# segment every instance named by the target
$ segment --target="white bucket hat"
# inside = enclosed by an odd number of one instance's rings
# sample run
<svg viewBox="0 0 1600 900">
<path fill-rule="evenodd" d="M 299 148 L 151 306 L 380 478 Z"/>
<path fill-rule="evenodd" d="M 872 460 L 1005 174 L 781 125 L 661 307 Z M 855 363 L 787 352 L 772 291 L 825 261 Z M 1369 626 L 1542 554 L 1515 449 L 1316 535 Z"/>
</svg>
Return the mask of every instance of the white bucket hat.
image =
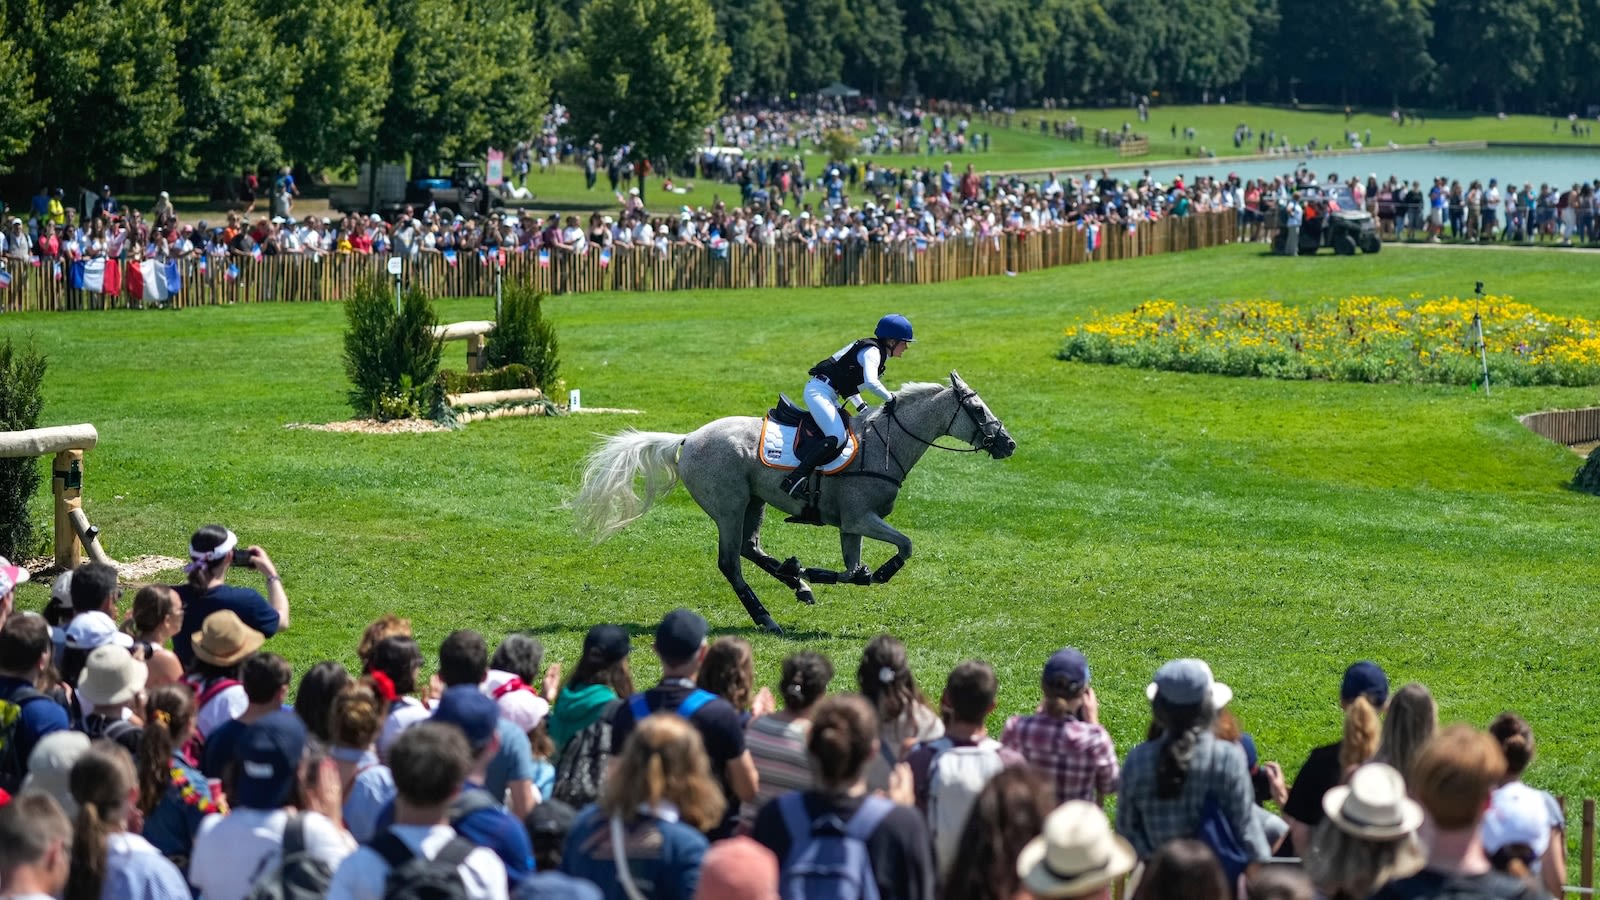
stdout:
<svg viewBox="0 0 1600 900">
<path fill-rule="evenodd" d="M 89 654 L 84 668 L 79 676 L 77 687 L 79 697 L 90 706 L 110 706 L 129 702 L 145 688 L 149 672 L 145 664 L 133 658 L 128 650 L 120 646 L 112 644 L 99 647 Z"/>
<path fill-rule="evenodd" d="M 1340 830 L 1360 838 L 1382 841 L 1397 840 L 1416 831 L 1424 819 L 1422 807 L 1407 796 L 1404 779 L 1396 769 L 1384 763 L 1369 763 L 1357 769 L 1346 784 L 1329 789 L 1322 799 L 1325 814 Z"/>
<path fill-rule="evenodd" d="M 1046 818 L 1040 835 L 1025 845 L 1018 857 L 1017 872 L 1027 890 L 1037 897 L 1067 897 L 1080 895 L 1109 884 L 1131 871 L 1137 860 L 1136 852 L 1127 840 L 1113 833 L 1105 813 L 1097 805 L 1073 799 L 1059 807 Z"/>
</svg>

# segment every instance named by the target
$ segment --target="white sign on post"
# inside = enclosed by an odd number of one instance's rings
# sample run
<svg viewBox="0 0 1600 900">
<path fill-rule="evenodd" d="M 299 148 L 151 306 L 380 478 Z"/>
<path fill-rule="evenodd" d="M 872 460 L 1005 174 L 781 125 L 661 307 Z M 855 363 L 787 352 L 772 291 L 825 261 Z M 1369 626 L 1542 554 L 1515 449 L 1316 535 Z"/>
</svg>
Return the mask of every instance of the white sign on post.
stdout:
<svg viewBox="0 0 1600 900">
<path fill-rule="evenodd" d="M 392 256 L 388 259 L 387 266 L 388 274 L 397 278 L 401 276 L 403 265 L 400 256 Z"/>
<path fill-rule="evenodd" d="M 581 409 L 581 392 L 577 389 L 573 389 L 569 391 L 569 410 L 576 411 Z"/>
</svg>

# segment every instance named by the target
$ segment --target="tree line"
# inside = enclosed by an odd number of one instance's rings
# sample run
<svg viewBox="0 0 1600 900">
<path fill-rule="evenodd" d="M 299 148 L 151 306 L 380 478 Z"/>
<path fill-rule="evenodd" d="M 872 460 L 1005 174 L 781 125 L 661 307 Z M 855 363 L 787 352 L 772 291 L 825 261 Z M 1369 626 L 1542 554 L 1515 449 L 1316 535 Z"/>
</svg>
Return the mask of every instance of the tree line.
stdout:
<svg viewBox="0 0 1600 900">
<path fill-rule="evenodd" d="M 633 127 L 661 133 L 641 145 L 675 150 L 690 141 L 722 102 L 788 100 L 840 80 L 881 99 L 915 96 L 1026 106 L 1051 98 L 1074 104 L 1124 103 L 1136 95 L 1162 102 L 1196 102 L 1205 98 L 1566 114 L 1600 93 L 1600 0 L 984 0 L 534 0 L 375 0 L 371 3 L 215 0 L 0 0 L 0 169 L 42 177 L 160 173 L 173 178 L 207 178 L 280 161 L 312 170 L 337 169 L 368 157 L 415 163 L 479 156 L 489 144 L 532 135 L 552 98 L 569 103 L 586 134 L 603 133 L 614 146 Z"/>
</svg>

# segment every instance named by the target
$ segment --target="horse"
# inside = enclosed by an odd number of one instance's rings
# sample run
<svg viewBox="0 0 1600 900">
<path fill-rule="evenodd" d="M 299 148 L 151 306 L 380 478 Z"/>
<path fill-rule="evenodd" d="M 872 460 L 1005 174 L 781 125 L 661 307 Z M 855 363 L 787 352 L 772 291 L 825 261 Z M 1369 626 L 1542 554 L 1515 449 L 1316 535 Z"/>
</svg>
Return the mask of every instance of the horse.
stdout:
<svg viewBox="0 0 1600 900">
<path fill-rule="evenodd" d="M 953 370 L 948 384 L 906 383 L 892 401 L 851 420 L 850 427 L 859 448 L 849 465 L 821 479 L 816 504 L 821 523 L 840 529 L 843 571 L 803 567 L 794 556 L 781 563 L 761 548 L 760 530 L 767 505 L 798 516 L 806 501 L 784 494 L 779 485 L 787 471 L 763 464 L 760 447 L 762 418 L 742 416 L 720 418 L 688 434 L 626 430 L 604 439 L 586 459 L 582 488 L 571 503 L 579 529 L 599 543 L 637 519 L 680 481 L 718 528 L 718 567 L 755 623 L 769 633 L 784 633 L 743 576 L 741 558 L 749 560 L 790 589 L 803 604 L 816 603 L 811 584 L 886 584 L 912 556 L 912 540 L 886 522 L 905 478 L 929 447 L 960 452 L 986 452 L 997 461 L 1015 453 L 1016 443 L 983 401 Z M 896 546 L 896 554 L 873 571 L 861 565 L 862 539 L 868 537 Z M 934 442 L 945 435 L 967 443 L 969 448 L 945 447 Z M 642 473 L 646 493 L 642 501 L 633 488 Z"/>
</svg>

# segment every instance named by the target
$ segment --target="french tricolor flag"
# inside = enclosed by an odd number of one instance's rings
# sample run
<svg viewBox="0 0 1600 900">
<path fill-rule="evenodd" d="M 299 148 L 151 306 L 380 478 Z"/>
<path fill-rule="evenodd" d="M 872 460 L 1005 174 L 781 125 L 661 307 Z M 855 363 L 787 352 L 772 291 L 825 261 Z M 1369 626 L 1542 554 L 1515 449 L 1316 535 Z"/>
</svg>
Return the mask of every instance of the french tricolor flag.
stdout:
<svg viewBox="0 0 1600 900">
<path fill-rule="evenodd" d="M 103 258 L 96 258 L 75 262 L 72 268 L 71 285 L 74 289 L 90 293 L 119 294 L 121 287 L 121 269 L 119 263 Z"/>
<path fill-rule="evenodd" d="M 609 247 L 601 247 L 599 254 L 599 266 L 604 269 L 611 264 L 612 258 L 612 249 Z"/>
<path fill-rule="evenodd" d="M 135 299 L 162 302 L 178 294 L 181 289 L 181 278 L 176 264 L 171 262 L 164 264 L 154 260 L 147 260 L 140 262 L 129 262 L 127 266 L 127 284 L 130 295 Z"/>
<path fill-rule="evenodd" d="M 446 249 L 442 251 L 443 260 L 450 266 L 455 268 L 458 264 L 458 259 L 456 251 L 452 249 Z"/>
<path fill-rule="evenodd" d="M 551 254 L 549 248 L 541 248 L 538 253 L 538 263 L 540 267 L 545 268 L 549 267 L 551 260 Z"/>
<path fill-rule="evenodd" d="M 0 269 L 0 290 L 5 290 L 10 288 L 12 283 L 12 277 L 9 272 L 3 269 Z"/>
<path fill-rule="evenodd" d="M 1097 224 L 1092 224 L 1087 227 L 1086 246 L 1088 253 L 1092 254 L 1096 252 L 1099 246 L 1100 240 L 1100 226 Z"/>
<path fill-rule="evenodd" d="M 227 267 L 224 274 L 227 281 L 231 282 L 238 281 L 240 274 L 238 264 L 230 263 Z"/>
</svg>

